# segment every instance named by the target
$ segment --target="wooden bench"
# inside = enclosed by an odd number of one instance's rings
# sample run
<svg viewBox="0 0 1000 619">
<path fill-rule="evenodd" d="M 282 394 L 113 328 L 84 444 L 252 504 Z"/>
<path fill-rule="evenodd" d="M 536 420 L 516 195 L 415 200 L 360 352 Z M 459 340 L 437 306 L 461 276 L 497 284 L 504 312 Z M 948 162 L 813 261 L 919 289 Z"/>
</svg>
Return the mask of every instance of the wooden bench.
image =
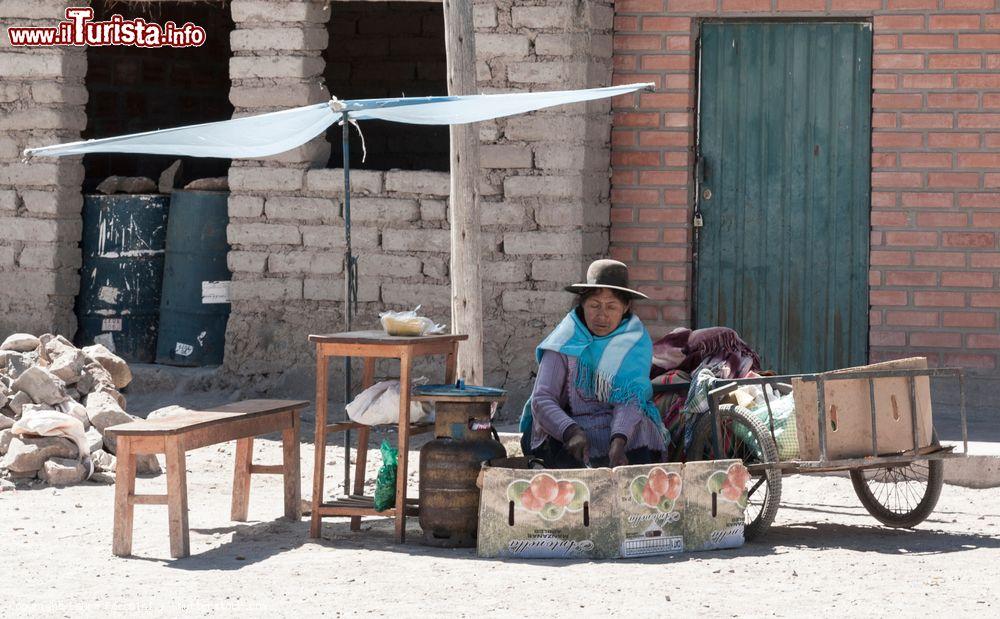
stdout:
<svg viewBox="0 0 1000 619">
<path fill-rule="evenodd" d="M 296 521 L 301 518 L 299 440 L 300 426 L 299 411 L 310 404 L 306 401 L 257 399 L 242 401 L 203 411 L 189 411 L 154 420 L 139 420 L 106 429 L 117 441 L 117 453 L 113 553 L 118 556 L 131 555 L 134 505 L 139 504 L 167 505 L 169 519 L 170 557 L 178 558 L 190 555 L 186 475 L 186 451 L 237 439 L 231 518 L 236 521 L 245 521 L 247 517 L 251 474 L 284 474 L 284 515 Z M 136 455 L 164 454 L 166 458 L 167 491 L 165 495 L 135 494 Z M 283 465 L 255 465 L 252 461 L 253 441 L 256 436 L 282 431 Z"/>
</svg>

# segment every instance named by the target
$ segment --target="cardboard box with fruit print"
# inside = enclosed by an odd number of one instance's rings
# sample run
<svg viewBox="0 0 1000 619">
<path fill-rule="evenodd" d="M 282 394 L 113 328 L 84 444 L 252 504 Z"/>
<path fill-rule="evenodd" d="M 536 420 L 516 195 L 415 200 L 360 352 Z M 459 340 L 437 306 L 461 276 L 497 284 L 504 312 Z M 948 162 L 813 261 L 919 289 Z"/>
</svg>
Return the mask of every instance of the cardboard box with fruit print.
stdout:
<svg viewBox="0 0 1000 619">
<path fill-rule="evenodd" d="M 543 470 L 484 466 L 478 537 L 478 555 L 485 557 L 563 558 L 593 559 L 644 556 L 739 546 L 743 543 L 743 518 L 749 474 L 738 460 L 679 463 L 592 469 Z"/>
<path fill-rule="evenodd" d="M 619 467 L 612 470 L 617 494 L 617 517 L 621 534 L 620 557 L 645 556 L 681 552 L 684 548 L 682 521 L 685 510 L 682 473 L 684 465 L 672 463 L 649 466 L 644 465 Z"/>
<path fill-rule="evenodd" d="M 747 503 L 747 484 L 751 478 L 749 472 L 739 459 L 715 461 L 688 462 L 684 470 L 686 510 L 683 522 L 685 550 L 693 551 L 723 549 L 742 546 L 744 541 L 744 516 Z"/>
<path fill-rule="evenodd" d="M 477 543 L 479 556 L 490 557 L 557 558 L 615 558 L 619 551 L 619 526 L 614 514 L 615 491 L 609 469 L 521 469 L 484 466 Z"/>
</svg>

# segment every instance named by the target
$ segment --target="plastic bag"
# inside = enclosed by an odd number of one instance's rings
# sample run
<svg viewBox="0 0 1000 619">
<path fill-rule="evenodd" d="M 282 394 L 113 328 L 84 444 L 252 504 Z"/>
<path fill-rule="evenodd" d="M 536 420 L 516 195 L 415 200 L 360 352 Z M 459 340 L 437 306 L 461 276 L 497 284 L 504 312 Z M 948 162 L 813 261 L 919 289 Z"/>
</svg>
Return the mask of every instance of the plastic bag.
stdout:
<svg viewBox="0 0 1000 619">
<path fill-rule="evenodd" d="M 782 397 L 782 393 L 772 385 L 766 383 L 761 385 L 751 384 L 743 385 L 740 389 L 750 394 L 753 398 L 753 402 L 747 405 L 742 404 L 745 408 L 754 409 L 762 406 L 766 408 L 765 399 L 765 390 L 766 390 L 769 401 L 773 402 Z"/>
<path fill-rule="evenodd" d="M 72 441 L 78 446 L 80 461 L 91 458 L 83 424 L 80 420 L 68 414 L 54 410 L 42 409 L 29 409 L 25 406 L 26 410 L 20 419 L 16 421 L 11 429 L 12 435 L 20 436 L 64 437 Z"/>
<path fill-rule="evenodd" d="M 793 395 L 789 394 L 776 398 L 770 398 L 770 404 L 774 419 L 774 436 L 780 460 L 793 460 L 799 457 L 799 446 L 797 432 L 797 424 L 794 407 Z M 763 403 L 749 410 L 770 432 L 770 425 L 767 406 Z M 734 431 L 739 435 L 745 433 L 748 435 L 739 437 L 747 443 L 753 440 L 741 425 L 736 424 Z"/>
<path fill-rule="evenodd" d="M 374 508 L 380 512 L 395 507 L 398 450 L 392 447 L 387 440 L 383 440 L 380 448 L 382 456 L 383 463 L 378 472 L 374 492 Z"/>
<path fill-rule="evenodd" d="M 445 328 L 444 324 L 435 324 L 431 319 L 417 315 L 421 306 L 419 305 L 413 310 L 402 312 L 387 311 L 379 314 L 383 328 L 388 335 L 399 336 L 417 336 L 443 333 Z"/>
<path fill-rule="evenodd" d="M 399 419 L 400 397 L 400 380 L 388 380 L 378 382 L 362 392 L 357 396 L 345 407 L 349 418 L 354 421 L 366 425 L 381 425 L 398 423 Z M 421 420 L 427 416 L 431 407 L 429 403 L 410 400 L 410 423 L 416 422 Z"/>
</svg>

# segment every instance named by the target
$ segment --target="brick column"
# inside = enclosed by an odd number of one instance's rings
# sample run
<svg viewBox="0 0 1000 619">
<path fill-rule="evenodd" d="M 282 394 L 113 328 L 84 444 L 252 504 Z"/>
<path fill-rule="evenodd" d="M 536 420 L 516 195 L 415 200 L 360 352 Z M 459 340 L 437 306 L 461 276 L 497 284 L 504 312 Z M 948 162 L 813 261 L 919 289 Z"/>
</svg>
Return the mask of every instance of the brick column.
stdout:
<svg viewBox="0 0 1000 619">
<path fill-rule="evenodd" d="M 0 334 L 16 331 L 39 333 L 50 331 L 72 338 L 77 327 L 72 305 L 79 287 L 80 250 L 81 222 L 83 168 L 79 157 L 58 159 L 41 157 L 25 162 L 20 157 L 24 148 L 78 140 L 86 122 L 84 106 L 88 97 L 83 82 L 86 71 L 86 54 L 82 48 L 12 48 L 5 32 L 0 38 Z M 66 6 L 81 6 L 88 2 L 57 0 L 10 0 L 0 3 L 0 21 L 6 26 L 50 26 L 63 18 Z"/>
<path fill-rule="evenodd" d="M 573 299 L 561 287 L 579 280 L 591 260 L 607 254 L 609 217 L 610 101 L 604 100 L 549 109 L 481 124 L 482 212 L 484 255 L 483 267 L 486 343 L 485 357 L 487 381 L 513 390 L 512 401 L 517 401 L 531 389 L 533 348 L 567 311 Z M 477 0 L 474 13 L 480 89 L 484 92 L 537 91 L 596 87 L 611 85 L 611 32 L 613 13 L 611 0 L 551 0 L 542 4 L 527 0 Z"/>
<path fill-rule="evenodd" d="M 687 325 L 690 314 L 691 264 L 690 245 L 693 239 L 689 218 L 691 168 L 694 137 L 694 21 L 689 12 L 715 10 L 715 0 L 676 0 L 667 12 L 664 0 L 618 0 L 615 4 L 615 83 L 648 81 L 656 83 L 656 92 L 623 97 L 614 110 L 612 197 L 611 255 L 630 264 L 637 285 L 651 297 L 636 310 L 656 336 L 662 335 L 665 326 Z"/>
<path fill-rule="evenodd" d="M 330 200 L 303 197 L 307 169 L 326 165 L 330 147 L 323 135 L 296 149 L 264 160 L 235 160 L 229 174 L 230 195 L 228 239 L 232 247 L 228 262 L 233 274 L 232 291 L 232 312 L 226 336 L 226 365 L 241 372 L 278 369 L 267 361 L 269 335 L 289 305 L 303 301 L 305 273 L 341 271 L 340 254 L 321 255 L 303 250 L 308 231 L 303 231 L 300 221 L 335 221 L 339 216 L 338 205 Z M 331 11 L 322 0 L 233 0 L 231 7 L 235 28 L 231 35 L 230 75 L 232 80 L 230 95 L 236 117 L 319 103 L 330 98 L 321 78 L 325 63 L 321 55 L 329 40 L 325 26 Z M 283 344 L 305 350 L 306 341 Z M 300 338 L 298 333 L 283 335 L 287 339 Z"/>
</svg>

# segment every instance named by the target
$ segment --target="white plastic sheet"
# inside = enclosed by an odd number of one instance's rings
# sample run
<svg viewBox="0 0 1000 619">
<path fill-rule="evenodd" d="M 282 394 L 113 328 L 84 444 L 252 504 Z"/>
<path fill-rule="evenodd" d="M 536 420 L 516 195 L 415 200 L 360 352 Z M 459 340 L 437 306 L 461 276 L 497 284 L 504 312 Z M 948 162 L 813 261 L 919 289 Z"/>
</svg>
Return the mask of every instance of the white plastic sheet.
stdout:
<svg viewBox="0 0 1000 619">
<path fill-rule="evenodd" d="M 349 101 L 345 103 L 351 118 L 359 120 L 377 119 L 403 123 L 433 125 L 462 124 L 519 114 L 554 106 L 617 96 L 646 87 L 652 87 L 653 83 L 638 83 L 627 85 L 581 90 L 441 97 Z M 364 105 L 358 111 L 354 111 L 353 105 Z"/>
<path fill-rule="evenodd" d="M 323 133 L 338 117 L 326 102 L 314 105 L 236 119 L 71 143 L 24 150 L 26 156 L 56 156 L 79 155 L 98 152 L 133 153 L 228 158 L 248 158 L 269 156 L 290 150 Z"/>
<path fill-rule="evenodd" d="M 650 82 L 601 88 L 564 91 L 458 96 L 354 100 L 329 102 L 236 119 L 37 148 L 25 149 L 25 156 L 65 156 L 99 152 L 136 153 L 227 158 L 249 158 L 270 156 L 290 150 L 305 143 L 324 132 L 330 125 L 341 120 L 345 111 L 352 120 L 376 119 L 403 123 L 433 125 L 463 124 L 518 114 L 553 106 L 617 96 L 652 86 Z"/>
<path fill-rule="evenodd" d="M 23 436 L 65 437 L 73 441 L 78 446 L 80 461 L 91 459 L 83 424 L 80 420 L 68 414 L 53 410 L 43 409 L 26 414 L 14 424 L 11 430 L 14 435 Z"/>
<path fill-rule="evenodd" d="M 398 423 L 400 410 L 400 380 L 387 380 L 376 383 L 362 392 L 349 403 L 345 407 L 349 418 L 358 423 L 371 426 L 393 424 Z M 410 405 L 410 422 L 414 423 L 426 417 L 429 411 L 428 403 L 411 400 Z"/>
</svg>

